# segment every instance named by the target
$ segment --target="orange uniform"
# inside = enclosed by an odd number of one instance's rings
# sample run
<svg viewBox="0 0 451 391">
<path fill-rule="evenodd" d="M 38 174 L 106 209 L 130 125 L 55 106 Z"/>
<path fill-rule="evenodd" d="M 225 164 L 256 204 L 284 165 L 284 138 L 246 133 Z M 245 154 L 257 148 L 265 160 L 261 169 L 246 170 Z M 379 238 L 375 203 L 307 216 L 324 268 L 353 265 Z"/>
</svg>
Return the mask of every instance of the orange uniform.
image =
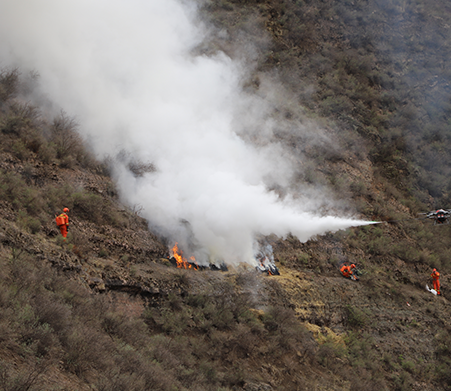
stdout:
<svg viewBox="0 0 451 391">
<path fill-rule="evenodd" d="M 346 265 L 343 265 L 341 269 L 340 269 L 344 277 L 349 278 L 350 278 L 352 274 L 351 267 Z"/>
<path fill-rule="evenodd" d="M 431 275 L 433 282 L 433 286 L 439 296 L 440 294 L 440 284 L 439 279 L 440 273 L 434 268 L 432 273 Z"/>
<path fill-rule="evenodd" d="M 68 208 L 64 208 L 63 211 L 63 213 L 56 217 L 56 222 L 58 226 L 60 229 L 61 234 L 66 240 L 68 230 L 69 222 L 69 216 L 65 213 L 70 211 L 69 210 Z"/>
</svg>

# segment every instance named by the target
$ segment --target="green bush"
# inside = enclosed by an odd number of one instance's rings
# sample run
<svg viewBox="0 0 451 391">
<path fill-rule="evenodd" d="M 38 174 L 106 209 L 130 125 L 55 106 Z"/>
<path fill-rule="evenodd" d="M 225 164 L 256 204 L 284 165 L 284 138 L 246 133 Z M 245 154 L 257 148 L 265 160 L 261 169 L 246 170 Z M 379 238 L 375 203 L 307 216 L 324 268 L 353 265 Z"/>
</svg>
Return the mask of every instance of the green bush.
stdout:
<svg viewBox="0 0 451 391">
<path fill-rule="evenodd" d="M 27 142 L 28 137 L 34 126 L 35 128 L 39 115 L 39 111 L 36 107 L 26 103 L 25 104 L 14 101 L 9 105 L 6 116 L 2 118 L 2 122 L 0 124 L 2 133 L 10 135 L 23 137 L 25 142 Z"/>
<path fill-rule="evenodd" d="M 21 160 L 25 160 L 29 158 L 30 157 L 30 153 L 23 141 L 19 139 L 20 140 L 15 141 L 12 146 L 12 151 L 13 153 L 17 158 Z"/>
<path fill-rule="evenodd" d="M 11 203 L 16 207 L 20 206 L 23 195 L 27 187 L 23 180 L 18 176 L 11 172 L 3 171 L 0 172 L 1 179 L 0 186 L 0 197 L 5 200 Z"/>
<path fill-rule="evenodd" d="M 50 142 L 51 143 L 43 143 L 40 147 L 37 153 L 38 158 L 45 164 L 49 164 L 53 163 L 56 158 L 57 154 L 56 148 L 55 144 Z"/>
<path fill-rule="evenodd" d="M 41 223 L 39 219 L 29 216 L 23 211 L 19 211 L 17 220 L 19 225 L 20 226 L 33 234 L 35 234 L 41 231 Z"/>
<path fill-rule="evenodd" d="M 418 263 L 422 258 L 422 253 L 418 249 L 413 246 L 408 246 L 404 243 L 396 245 L 393 248 L 393 253 L 401 259 L 409 263 Z"/>
<path fill-rule="evenodd" d="M 357 196 L 366 196 L 368 192 L 366 185 L 361 181 L 355 181 L 350 184 L 350 189 L 356 197 Z"/>
<path fill-rule="evenodd" d="M 348 306 L 344 307 L 346 320 L 347 325 L 352 328 L 360 329 L 364 328 L 368 325 L 369 321 L 369 317 L 368 316 L 365 312 L 358 308 L 350 305 L 346 305 Z"/>
<path fill-rule="evenodd" d="M 18 89 L 20 73 L 18 68 L 4 68 L 0 70 L 0 104 L 4 103 L 15 96 Z"/>
</svg>

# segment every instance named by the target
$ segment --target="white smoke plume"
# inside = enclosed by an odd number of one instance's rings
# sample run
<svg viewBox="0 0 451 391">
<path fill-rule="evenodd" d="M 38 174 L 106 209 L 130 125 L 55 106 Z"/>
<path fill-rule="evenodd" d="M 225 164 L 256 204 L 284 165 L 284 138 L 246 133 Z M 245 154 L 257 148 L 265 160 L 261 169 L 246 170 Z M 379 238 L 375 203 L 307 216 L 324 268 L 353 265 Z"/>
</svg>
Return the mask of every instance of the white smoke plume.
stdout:
<svg viewBox="0 0 451 391">
<path fill-rule="evenodd" d="M 222 53 L 211 56 L 193 54 L 193 48 L 201 44 L 209 29 L 197 21 L 195 5 L 175 0 L 95 0 L 16 0 L 0 2 L 0 66 L 19 66 L 22 71 L 33 70 L 39 72 L 42 89 L 51 101 L 75 117 L 81 125 L 80 130 L 100 157 L 115 157 L 115 175 L 123 200 L 131 205 L 140 205 L 148 223 L 170 239 L 190 248 L 200 263 L 223 259 L 226 263 L 245 262 L 255 263 L 255 235 L 275 234 L 282 237 L 291 232 L 303 242 L 318 234 L 368 223 L 349 218 L 319 217 L 311 213 L 312 200 L 286 197 L 282 200 L 271 188 L 286 188 L 294 175 L 291 159 L 281 144 L 271 142 L 273 134 L 286 126 L 272 115 L 274 97 L 268 84 L 266 97 L 243 93 L 242 84 L 248 73 L 242 63 L 234 61 Z M 151 165 L 155 169 L 140 176 L 134 175 L 129 168 L 131 161 Z M 259 138 L 259 143 L 249 142 L 253 139 Z"/>
</svg>

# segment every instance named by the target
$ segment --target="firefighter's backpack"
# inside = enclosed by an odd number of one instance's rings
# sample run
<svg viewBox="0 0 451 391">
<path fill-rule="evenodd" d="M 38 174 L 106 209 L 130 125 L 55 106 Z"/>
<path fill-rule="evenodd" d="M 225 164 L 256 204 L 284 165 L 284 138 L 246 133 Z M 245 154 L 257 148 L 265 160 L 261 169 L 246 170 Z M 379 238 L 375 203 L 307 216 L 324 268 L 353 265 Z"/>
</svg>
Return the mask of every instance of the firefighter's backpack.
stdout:
<svg viewBox="0 0 451 391">
<path fill-rule="evenodd" d="M 64 215 L 60 215 L 55 218 L 56 222 L 57 225 L 60 226 L 65 224 L 66 222 Z"/>
</svg>

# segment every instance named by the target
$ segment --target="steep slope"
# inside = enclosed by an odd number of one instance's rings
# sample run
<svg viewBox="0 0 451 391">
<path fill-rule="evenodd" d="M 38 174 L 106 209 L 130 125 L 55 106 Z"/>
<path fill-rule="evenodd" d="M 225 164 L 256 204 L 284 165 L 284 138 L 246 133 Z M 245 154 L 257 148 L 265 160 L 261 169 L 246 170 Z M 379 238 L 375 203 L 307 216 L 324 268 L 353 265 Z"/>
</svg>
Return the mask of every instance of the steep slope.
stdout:
<svg viewBox="0 0 451 391">
<path fill-rule="evenodd" d="M 312 159 L 310 170 L 299 180 L 323 182 L 336 191 L 336 199 L 350 198 L 367 219 L 391 221 L 380 225 L 350 229 L 302 243 L 290 235 L 285 239 L 269 236 L 281 276 L 266 276 L 244 266 L 224 272 L 175 269 L 168 260 L 170 244 L 150 231 L 136 212 L 120 204 L 106 167 L 88 156 L 68 117 L 64 115 L 47 122 L 40 110 L 15 97 L 19 72 L 6 70 L 1 73 L 1 115 L 0 284 L 1 317 L 0 384 L 3 389 L 66 390 L 142 390 L 146 389 L 217 390 L 323 390 L 445 390 L 451 387 L 450 315 L 447 288 L 449 284 L 449 226 L 436 227 L 415 218 L 421 204 L 415 194 L 427 194 L 424 187 L 413 193 L 403 180 L 406 161 L 397 148 L 378 149 L 381 129 L 373 126 L 385 113 L 370 111 L 370 102 L 359 112 L 342 110 L 348 107 L 341 91 L 326 94 L 331 99 L 308 100 L 303 89 L 302 99 L 310 111 L 339 112 L 346 122 L 355 123 L 359 136 L 329 122 L 325 125 L 334 142 L 348 147 L 346 151 L 325 154 L 323 149 L 304 147 L 296 138 L 283 141 L 307 152 Z M 318 75 L 299 66 L 300 76 L 324 79 L 335 69 L 325 58 L 325 46 L 334 54 L 345 52 L 348 60 L 357 59 L 349 51 L 359 32 L 349 29 L 360 17 L 350 2 L 338 7 L 329 2 L 300 1 L 303 11 L 295 14 L 304 21 L 295 30 L 293 19 L 283 17 L 293 11 L 292 2 L 205 2 L 230 31 L 250 14 L 274 35 L 273 51 L 261 65 L 262 70 L 277 68 L 285 83 L 293 83 L 292 64 L 320 52 Z M 68 241 L 63 243 L 54 224 L 54 215 L 64 206 L 70 207 L 71 225 Z M 443 297 L 436 297 L 424 290 L 432 267 L 442 270 Z M 358 283 L 340 277 L 338 265 L 344 261 L 356 263 L 363 273 Z M 290 107 L 285 112 L 297 116 L 297 111 Z M 388 136 L 386 146 L 397 138 Z M 75 141 L 68 150 L 67 141 Z M 384 152 L 384 159 L 374 159 Z"/>
<path fill-rule="evenodd" d="M 7 389 L 28 384 L 35 389 L 108 389 L 122 387 L 126 389 L 169 389 L 175 385 L 181 389 L 304 389 L 311 388 L 345 390 L 357 389 L 364 384 L 366 389 L 447 389 L 433 383 L 445 380 L 449 321 L 446 296 L 447 276 L 443 275 L 444 297 L 434 297 L 423 288 L 430 268 L 420 260 L 413 265 L 388 252 L 391 241 L 414 244 L 402 223 L 358 228 L 325 236 L 303 244 L 292 236 L 284 240 L 269 237 L 282 276 L 266 276 L 245 268 L 231 269 L 227 272 L 178 270 L 169 263 L 169 245 L 148 231 L 146 223 L 118 202 L 110 178 L 75 163 L 68 169 L 58 159 L 45 163 L 31 150 L 24 156 L 5 151 L 9 140 L 20 140 L 20 134 L 3 133 L 2 172 L 1 242 L 2 246 L 2 324 L 5 346 L 2 358 L 2 386 Z M 345 176 L 365 178 L 366 183 L 373 183 L 369 162 L 349 164 L 342 160 L 335 164 L 335 170 Z M 62 241 L 53 222 L 58 205 L 67 205 L 71 210 L 71 228 L 67 244 Z M 341 278 L 337 266 L 344 260 L 357 263 L 364 273 L 358 283 Z M 125 363 L 131 359 L 140 361 L 131 371 Z M 402 208 L 394 200 L 393 209 Z"/>
</svg>

